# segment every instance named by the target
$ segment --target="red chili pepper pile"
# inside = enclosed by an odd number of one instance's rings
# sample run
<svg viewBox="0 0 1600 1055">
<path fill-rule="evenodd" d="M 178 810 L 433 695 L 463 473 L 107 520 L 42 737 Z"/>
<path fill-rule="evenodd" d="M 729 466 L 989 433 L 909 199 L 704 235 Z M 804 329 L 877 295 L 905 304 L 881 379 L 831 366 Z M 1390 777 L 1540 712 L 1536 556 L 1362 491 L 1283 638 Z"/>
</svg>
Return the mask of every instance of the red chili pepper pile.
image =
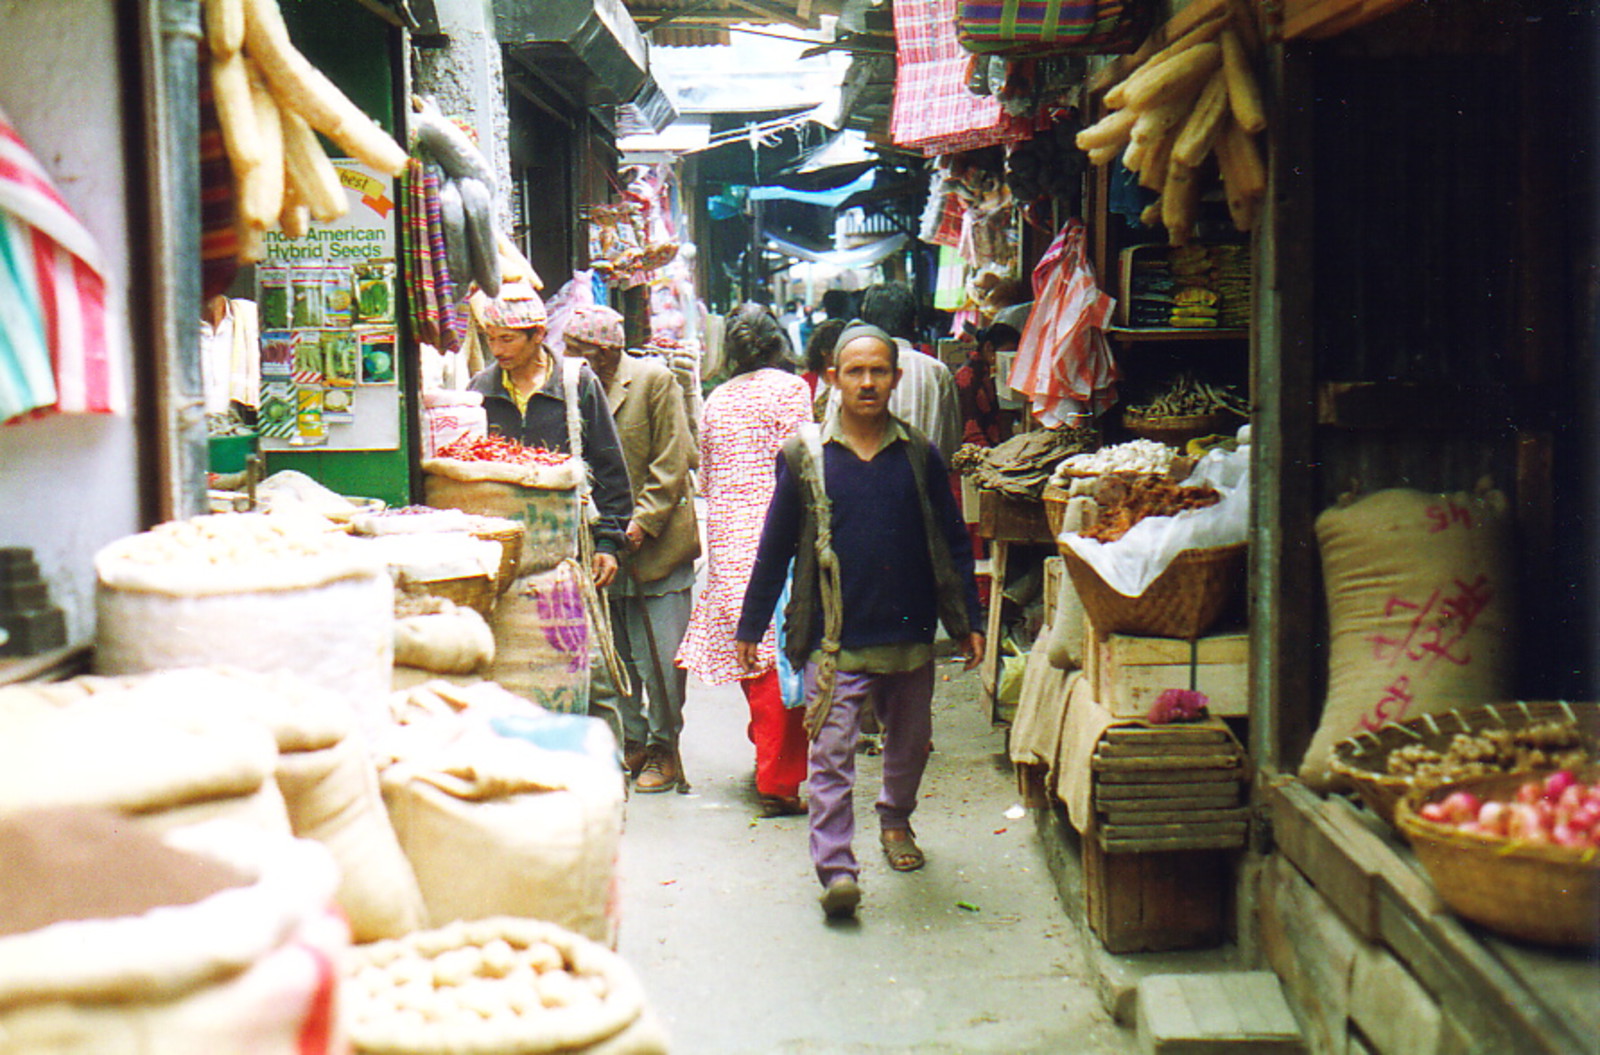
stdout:
<svg viewBox="0 0 1600 1055">
<path fill-rule="evenodd" d="M 481 437 L 465 438 L 438 450 L 438 457 L 471 462 L 494 462 L 533 466 L 555 466 L 565 464 L 570 457 L 567 453 L 540 448 L 528 448 L 504 436 L 493 434 Z"/>
</svg>

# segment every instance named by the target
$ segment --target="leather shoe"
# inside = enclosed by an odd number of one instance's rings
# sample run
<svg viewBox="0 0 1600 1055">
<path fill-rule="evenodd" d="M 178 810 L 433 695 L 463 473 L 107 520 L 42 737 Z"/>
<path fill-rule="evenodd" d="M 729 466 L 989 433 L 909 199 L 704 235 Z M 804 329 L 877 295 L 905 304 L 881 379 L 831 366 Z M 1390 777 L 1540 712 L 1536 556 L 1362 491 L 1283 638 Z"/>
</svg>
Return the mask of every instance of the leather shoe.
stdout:
<svg viewBox="0 0 1600 1055">
<path fill-rule="evenodd" d="M 762 816 L 768 818 L 803 815 L 807 813 L 807 807 L 804 801 L 798 796 L 781 796 L 761 795 Z"/>
<path fill-rule="evenodd" d="M 629 741 L 624 744 L 622 759 L 624 771 L 629 779 L 636 778 L 648 760 L 646 745 L 640 742 Z"/>
<path fill-rule="evenodd" d="M 676 749 L 652 744 L 647 750 L 648 757 L 639 773 L 634 785 L 636 791 L 646 794 L 666 792 L 678 786 L 681 776 L 681 768 Z"/>
</svg>

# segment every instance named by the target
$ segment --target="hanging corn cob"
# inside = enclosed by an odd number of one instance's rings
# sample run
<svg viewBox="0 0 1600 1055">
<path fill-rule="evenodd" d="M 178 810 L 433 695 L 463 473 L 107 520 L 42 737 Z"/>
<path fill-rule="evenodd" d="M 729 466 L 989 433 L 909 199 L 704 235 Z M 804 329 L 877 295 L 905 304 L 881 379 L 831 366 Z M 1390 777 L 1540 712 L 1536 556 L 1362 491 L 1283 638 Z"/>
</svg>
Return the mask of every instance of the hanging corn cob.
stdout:
<svg viewBox="0 0 1600 1055">
<path fill-rule="evenodd" d="M 1134 64 L 1128 75 L 1108 88 L 1103 97 L 1109 113 L 1077 134 L 1076 143 L 1098 167 L 1120 156 L 1125 167 L 1138 174 L 1139 185 L 1156 192 L 1159 199 L 1141 214 L 1141 222 L 1165 225 L 1171 245 L 1184 245 L 1192 239 L 1200 189 L 1199 170 L 1209 156 L 1216 154 L 1231 217 L 1239 231 L 1252 230 L 1265 190 L 1265 170 L 1255 136 L 1266 128 L 1266 119 L 1248 48 L 1259 39 L 1244 14 L 1222 13 L 1196 25 L 1164 48 L 1149 42 L 1133 56 Z"/>
</svg>

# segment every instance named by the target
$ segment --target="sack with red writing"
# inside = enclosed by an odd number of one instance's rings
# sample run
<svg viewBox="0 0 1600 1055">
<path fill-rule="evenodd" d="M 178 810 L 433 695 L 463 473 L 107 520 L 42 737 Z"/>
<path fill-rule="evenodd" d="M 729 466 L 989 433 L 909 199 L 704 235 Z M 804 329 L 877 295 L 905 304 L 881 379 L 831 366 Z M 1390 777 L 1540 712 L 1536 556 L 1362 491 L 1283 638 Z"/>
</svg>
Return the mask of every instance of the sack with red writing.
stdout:
<svg viewBox="0 0 1600 1055">
<path fill-rule="evenodd" d="M 1385 489 L 1358 499 L 1346 496 L 1316 519 L 1329 619 L 1329 684 L 1321 721 L 1300 769 L 1300 778 L 1315 789 L 1328 790 L 1333 778 L 1327 764 L 1334 743 L 1358 732 L 1428 714 L 1511 699 L 1514 668 L 1511 528 L 1506 497 L 1484 480 L 1472 493 L 1430 494 L 1410 489 Z"/>
</svg>

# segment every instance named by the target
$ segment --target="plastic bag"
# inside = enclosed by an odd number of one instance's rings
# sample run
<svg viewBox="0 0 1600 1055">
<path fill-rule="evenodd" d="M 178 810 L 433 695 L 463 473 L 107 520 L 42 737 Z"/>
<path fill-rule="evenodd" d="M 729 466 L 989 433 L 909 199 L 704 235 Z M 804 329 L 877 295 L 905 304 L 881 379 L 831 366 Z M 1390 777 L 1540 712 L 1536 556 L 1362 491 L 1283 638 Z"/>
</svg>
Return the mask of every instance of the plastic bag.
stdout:
<svg viewBox="0 0 1600 1055">
<path fill-rule="evenodd" d="M 1032 272 L 1036 303 L 1024 328 L 1016 357 L 1005 381 L 1009 388 L 1029 398 L 1033 415 L 1045 426 L 1071 425 L 1109 409 L 1116 399 L 1115 384 L 1120 375 L 1102 329 L 1110 318 L 1117 302 L 1098 287 L 1087 253 L 1087 230 L 1082 220 L 1073 218 L 1065 225 Z"/>
</svg>

